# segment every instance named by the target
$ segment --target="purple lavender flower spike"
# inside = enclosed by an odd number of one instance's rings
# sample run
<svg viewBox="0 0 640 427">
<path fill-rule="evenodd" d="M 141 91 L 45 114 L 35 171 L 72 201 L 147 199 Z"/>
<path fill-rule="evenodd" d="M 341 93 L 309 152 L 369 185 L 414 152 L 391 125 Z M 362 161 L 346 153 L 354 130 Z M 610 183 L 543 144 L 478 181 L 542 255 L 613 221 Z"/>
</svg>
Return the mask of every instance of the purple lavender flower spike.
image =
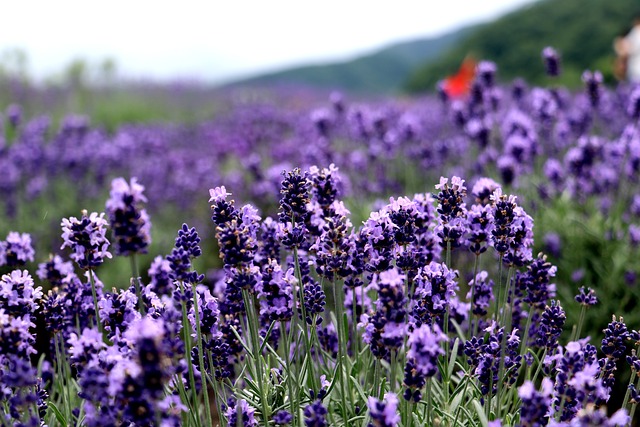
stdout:
<svg viewBox="0 0 640 427">
<path fill-rule="evenodd" d="M 544 61 L 545 65 L 546 73 L 552 77 L 556 77 L 560 75 L 560 57 L 558 53 L 554 48 L 550 47 L 545 47 L 542 52 L 542 57 Z"/>
<path fill-rule="evenodd" d="M 326 427 L 327 425 L 326 417 L 328 412 L 326 408 L 323 404 L 321 400 L 317 400 L 305 407 L 304 412 L 304 421 L 306 427 Z"/>
<path fill-rule="evenodd" d="M 110 196 L 106 203 L 106 210 L 112 230 L 116 255 L 126 256 L 137 253 L 147 253 L 148 247 L 151 242 L 150 228 L 151 224 L 148 214 L 142 206 L 147 200 L 143 193 L 144 187 L 137 182 L 137 178 L 133 177 L 129 183 L 123 178 L 116 178 L 112 181 Z"/>
<path fill-rule="evenodd" d="M 399 399 L 393 392 L 389 392 L 384 395 L 383 401 L 371 396 L 368 398 L 367 405 L 371 418 L 371 422 L 369 423 L 369 427 L 396 427 L 399 423 L 401 419 L 398 410 Z"/>
<path fill-rule="evenodd" d="M 6 313 L 16 317 L 23 317 L 27 319 L 35 313 L 39 306 L 38 302 L 43 296 L 41 287 L 35 287 L 33 279 L 26 269 L 25 271 L 15 270 L 10 273 L 3 275 L 0 280 L 0 306 L 4 309 Z"/>
<path fill-rule="evenodd" d="M 41 263 L 38 266 L 37 275 L 40 280 L 49 282 L 53 288 L 61 286 L 64 278 L 70 275 L 74 275 L 73 266 L 71 262 L 65 261 L 58 255 L 50 255 L 49 261 Z"/>
<path fill-rule="evenodd" d="M 287 426 L 292 423 L 293 419 L 293 415 L 287 411 L 285 410 L 280 410 L 273 416 L 273 420 L 276 426 L 280 426 L 282 427 Z"/>
<path fill-rule="evenodd" d="M 407 362 L 405 366 L 405 372 L 404 381 L 405 391 L 403 395 L 404 400 L 418 402 L 422 399 L 421 390 L 425 385 L 427 379 L 434 376 L 438 371 L 437 361 L 439 356 L 445 353 L 440 344 L 448 340 L 437 325 L 432 326 L 424 324 L 413 331 L 409 337 L 408 342 L 409 349 L 407 353 Z"/>
<path fill-rule="evenodd" d="M 65 218 L 61 222 L 63 243 L 61 249 L 69 247 L 72 252 L 70 257 L 77 263 L 80 268 L 87 269 L 101 265 L 105 258 L 112 258 L 111 254 L 107 249 L 110 243 L 106 237 L 106 230 L 107 222 L 104 218 L 104 213 L 99 214 L 93 211 L 89 216 L 87 211 L 83 211 L 81 219 L 75 217 Z"/>
<path fill-rule="evenodd" d="M 255 409 L 252 407 L 243 399 L 236 401 L 230 399 L 225 414 L 229 426 L 241 425 L 249 427 L 257 427 L 259 424 L 255 416 Z"/>
<path fill-rule="evenodd" d="M 293 272 L 293 267 L 284 272 L 279 264 L 273 259 L 262 271 L 262 280 L 256 287 L 259 296 L 264 298 L 260 306 L 260 314 L 268 316 L 270 321 L 286 321 L 291 319 L 293 315 L 293 290 L 297 282 Z"/>
<path fill-rule="evenodd" d="M 590 288 L 580 287 L 578 295 L 575 296 L 575 301 L 582 305 L 587 306 L 592 306 L 597 304 L 598 300 L 594 290 Z"/>
<path fill-rule="evenodd" d="M 33 250 L 30 234 L 24 233 L 12 232 L 8 233 L 7 237 L 5 241 L 0 242 L 0 266 L 5 265 L 9 267 L 14 267 L 23 266 L 28 262 L 34 260 L 35 251 Z"/>
<path fill-rule="evenodd" d="M 523 385 L 518 388 L 518 395 L 522 402 L 520 413 L 520 422 L 523 427 L 542 427 L 547 425 L 549 416 L 550 408 L 552 402 L 551 397 L 553 390 L 553 382 L 548 378 L 543 378 L 540 392 L 536 390 L 534 384 L 530 381 L 526 381 Z"/>
<path fill-rule="evenodd" d="M 490 196 L 494 193 L 496 189 L 502 187 L 498 183 L 491 179 L 486 177 L 483 177 L 478 179 L 472 188 L 471 194 L 475 197 L 477 203 L 484 205 L 490 204 Z"/>
</svg>

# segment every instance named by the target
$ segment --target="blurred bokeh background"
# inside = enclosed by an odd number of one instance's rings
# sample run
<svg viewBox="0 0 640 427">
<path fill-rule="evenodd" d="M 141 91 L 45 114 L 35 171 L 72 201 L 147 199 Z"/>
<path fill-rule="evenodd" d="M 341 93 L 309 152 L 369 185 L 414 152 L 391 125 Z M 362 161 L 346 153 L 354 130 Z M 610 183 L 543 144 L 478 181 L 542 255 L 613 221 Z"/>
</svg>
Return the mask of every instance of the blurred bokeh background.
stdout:
<svg viewBox="0 0 640 427">
<path fill-rule="evenodd" d="M 640 6 L 634 1 L 580 0 L 508 0 L 425 2 L 406 0 L 377 4 L 361 1 L 327 1 L 320 5 L 289 0 L 228 2 L 185 1 L 178 6 L 170 2 L 117 1 L 104 5 L 73 0 L 43 2 L 31 0 L 3 5 L 3 15 L 8 17 L 0 28 L 0 103 L 19 103 L 28 114 L 46 112 L 56 117 L 71 113 L 89 113 L 93 122 L 114 129 L 120 122 L 174 119 L 178 121 L 197 120 L 215 114 L 216 106 L 211 94 L 234 89 L 248 97 L 265 96 L 264 90 L 275 87 L 339 90 L 359 96 L 420 93 L 433 91 L 437 81 L 457 70 L 464 57 L 493 60 L 498 66 L 502 82 L 521 76 L 534 85 L 544 81 L 544 69 L 538 66 L 541 48 L 553 44 L 562 54 L 564 71 L 559 82 L 575 88 L 584 69 L 600 69 L 609 83 L 615 82 L 613 40 L 628 31 Z"/>
</svg>

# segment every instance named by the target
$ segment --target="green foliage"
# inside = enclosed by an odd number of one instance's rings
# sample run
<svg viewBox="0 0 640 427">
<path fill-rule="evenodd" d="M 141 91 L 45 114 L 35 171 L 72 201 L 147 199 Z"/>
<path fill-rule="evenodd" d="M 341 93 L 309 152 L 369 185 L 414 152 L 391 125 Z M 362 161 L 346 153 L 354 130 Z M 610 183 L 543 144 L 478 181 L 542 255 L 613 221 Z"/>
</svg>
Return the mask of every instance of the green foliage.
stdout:
<svg viewBox="0 0 640 427">
<path fill-rule="evenodd" d="M 578 85 L 580 81 L 579 77 L 584 69 L 600 69 L 608 81 L 613 81 L 613 63 L 614 59 L 613 40 L 631 26 L 633 17 L 640 13 L 640 4 L 629 1 L 592 0 L 543 0 L 480 27 L 436 61 L 427 61 L 409 77 L 404 87 L 409 92 L 431 91 L 437 82 L 446 76 L 455 73 L 464 57 L 470 54 L 478 60 L 485 59 L 497 62 L 500 77 L 506 81 L 520 76 L 532 84 L 543 84 L 548 82 L 541 59 L 536 62 L 545 46 L 554 46 L 562 56 L 562 74 L 556 82 L 571 87 Z"/>
<path fill-rule="evenodd" d="M 233 86 L 301 85 L 327 89 L 339 89 L 359 93 L 389 93 L 398 91 L 414 69 L 425 60 L 435 59 L 450 48 L 457 42 L 472 32 L 472 27 L 468 27 L 436 38 L 418 40 L 396 44 L 374 53 L 357 58 L 353 60 L 339 63 L 305 66 L 267 74 L 236 82 Z"/>
</svg>

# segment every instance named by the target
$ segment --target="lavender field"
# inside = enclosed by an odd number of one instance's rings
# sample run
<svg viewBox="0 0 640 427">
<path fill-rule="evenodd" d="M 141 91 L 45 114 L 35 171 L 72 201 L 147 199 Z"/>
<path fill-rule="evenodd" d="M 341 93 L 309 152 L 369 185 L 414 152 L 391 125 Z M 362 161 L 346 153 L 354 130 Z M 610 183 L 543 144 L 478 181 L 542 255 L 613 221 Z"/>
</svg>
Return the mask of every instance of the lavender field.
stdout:
<svg viewBox="0 0 640 427">
<path fill-rule="evenodd" d="M 582 90 L 570 91 L 553 81 L 541 88 L 520 80 L 497 85 L 495 63 L 482 61 L 467 97 L 451 98 L 443 91 L 430 97 L 359 100 L 337 93 L 321 97 L 290 91 L 250 99 L 221 93 L 208 120 L 123 123 L 109 130 L 86 114 L 55 117 L 25 112 L 21 104 L 6 105 L 0 121 L 0 239 L 0 353 L 0 420 L 3 426 L 557 426 L 633 426 L 639 397 L 640 314 L 637 310 L 640 232 L 640 88 L 630 85 L 604 86 L 599 72 L 584 71 Z"/>
</svg>

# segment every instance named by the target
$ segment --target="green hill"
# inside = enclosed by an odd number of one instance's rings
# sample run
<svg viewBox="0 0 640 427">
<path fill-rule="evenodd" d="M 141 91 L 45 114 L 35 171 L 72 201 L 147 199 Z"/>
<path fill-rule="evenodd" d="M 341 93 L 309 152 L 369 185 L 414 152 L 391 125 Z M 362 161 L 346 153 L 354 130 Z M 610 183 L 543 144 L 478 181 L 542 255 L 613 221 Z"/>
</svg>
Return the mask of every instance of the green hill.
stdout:
<svg viewBox="0 0 640 427">
<path fill-rule="evenodd" d="M 613 81 L 613 40 L 631 27 L 633 17 L 640 13 L 640 2 L 633 0 L 542 0 L 502 17 L 491 23 L 478 27 L 475 32 L 434 61 L 427 61 L 410 76 L 404 87 L 407 92 L 419 92 L 433 89 L 439 79 L 456 72 L 465 55 L 471 55 L 477 59 L 488 59 L 497 63 L 501 80 L 509 81 L 516 77 L 522 77 L 532 84 L 544 84 L 546 78 L 541 57 L 542 48 L 549 45 L 554 47 L 561 53 L 563 74 L 558 82 L 573 87 L 580 83 L 580 75 L 586 69 L 600 69 L 608 81 Z"/>
<path fill-rule="evenodd" d="M 473 31 L 475 27 L 466 27 L 436 38 L 422 39 L 392 45 L 376 52 L 352 60 L 339 63 L 304 66 L 258 76 L 231 83 L 232 87 L 243 86 L 263 87 L 277 85 L 298 85 L 326 89 L 339 89 L 351 92 L 362 93 L 375 93 L 380 94 L 398 92 L 417 66 L 440 56 Z"/>
</svg>

